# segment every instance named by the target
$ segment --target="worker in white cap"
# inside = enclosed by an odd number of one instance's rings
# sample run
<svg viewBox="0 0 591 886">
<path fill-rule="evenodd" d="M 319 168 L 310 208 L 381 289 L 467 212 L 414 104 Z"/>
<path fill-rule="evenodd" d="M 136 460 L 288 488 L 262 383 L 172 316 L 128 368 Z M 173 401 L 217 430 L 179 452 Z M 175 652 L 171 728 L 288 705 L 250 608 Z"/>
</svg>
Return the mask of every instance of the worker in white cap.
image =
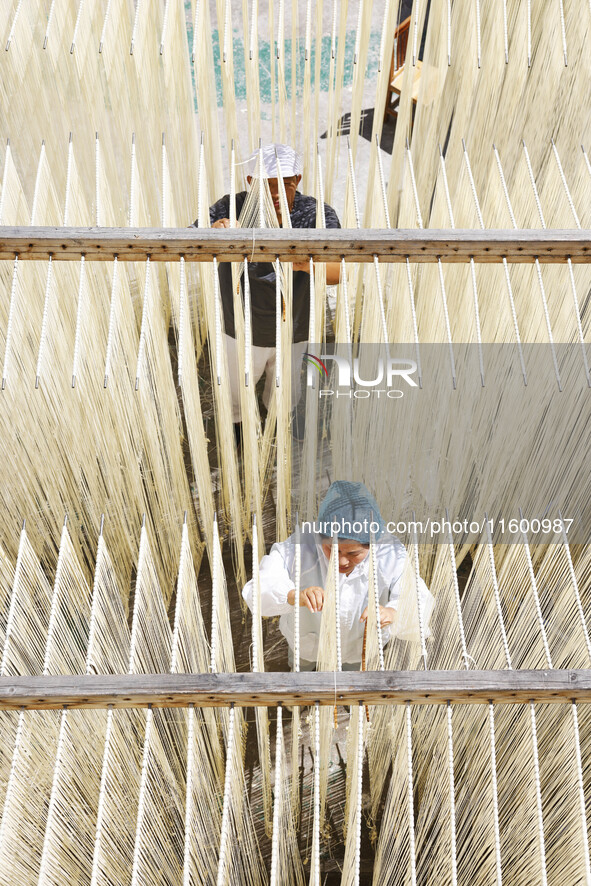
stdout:
<svg viewBox="0 0 591 886">
<path fill-rule="evenodd" d="M 265 372 L 264 407 L 269 405 L 275 377 L 276 335 L 276 284 L 274 266 L 268 262 L 249 262 L 252 333 L 252 363 L 255 385 Z M 289 145 L 269 144 L 262 147 L 263 173 L 266 177 L 280 227 L 283 222 L 280 202 L 277 160 L 283 181 L 292 228 L 316 228 L 317 200 L 301 193 L 297 190 L 301 177 L 301 158 Z M 292 410 L 297 404 L 301 395 L 301 362 L 307 346 L 309 331 L 309 261 L 293 264 L 293 288 L 292 293 L 293 317 L 292 378 Z M 219 263 L 219 274 L 229 375 L 232 398 L 233 423 L 239 440 L 241 418 L 239 365 L 235 335 L 231 263 Z M 230 196 L 225 195 L 210 207 L 210 222 L 213 228 L 230 227 Z M 329 285 L 339 283 L 340 267 L 338 263 L 326 263 L 326 281 Z M 339 228 L 340 224 L 333 207 L 324 204 L 325 223 L 327 228 Z M 239 217 L 247 195 L 245 191 L 236 194 L 236 217 Z M 257 150 L 249 159 L 255 172 L 261 154 Z M 246 180 L 251 183 L 253 177 L 249 174 Z"/>
</svg>

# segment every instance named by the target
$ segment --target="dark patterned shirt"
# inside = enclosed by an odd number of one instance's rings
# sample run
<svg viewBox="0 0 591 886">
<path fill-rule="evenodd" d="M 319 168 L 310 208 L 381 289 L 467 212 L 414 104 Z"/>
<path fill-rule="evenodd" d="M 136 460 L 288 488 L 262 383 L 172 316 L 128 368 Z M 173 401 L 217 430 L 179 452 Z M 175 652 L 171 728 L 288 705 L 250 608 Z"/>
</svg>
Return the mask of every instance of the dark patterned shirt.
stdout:
<svg viewBox="0 0 591 886">
<path fill-rule="evenodd" d="M 251 262 L 249 266 L 252 324 L 252 344 L 259 347 L 276 347 L 276 280 L 273 263 Z M 293 271 L 293 342 L 307 341 L 309 329 L 309 299 L 310 279 L 309 274 L 303 271 Z M 222 301 L 225 333 L 235 338 L 231 268 L 231 263 L 219 263 L 220 290 Z M 290 217 L 292 228 L 316 228 L 317 202 L 315 198 L 296 192 Z M 225 195 L 210 207 L 210 223 L 229 217 L 229 195 Z M 325 204 L 326 228 L 340 228 L 340 223 L 333 208 Z M 246 191 L 236 194 L 236 214 L 239 218 L 246 197 Z"/>
</svg>

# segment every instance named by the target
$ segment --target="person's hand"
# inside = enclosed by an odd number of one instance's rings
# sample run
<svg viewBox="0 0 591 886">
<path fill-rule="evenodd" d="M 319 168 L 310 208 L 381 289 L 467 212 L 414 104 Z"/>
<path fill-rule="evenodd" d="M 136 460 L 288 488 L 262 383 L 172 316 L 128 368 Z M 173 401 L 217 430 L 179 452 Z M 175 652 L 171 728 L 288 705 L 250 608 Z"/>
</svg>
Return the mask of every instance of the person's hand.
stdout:
<svg viewBox="0 0 591 886">
<path fill-rule="evenodd" d="M 321 611 L 323 607 L 324 597 L 324 589 L 317 586 L 311 586 L 301 590 L 299 597 L 299 606 L 306 607 L 313 613 Z M 295 605 L 295 589 L 291 589 L 288 593 L 287 601 L 291 605 Z"/>
<path fill-rule="evenodd" d="M 213 228 L 229 228 L 231 225 L 230 220 L 227 218 L 223 218 L 214 222 L 212 225 Z"/>
<path fill-rule="evenodd" d="M 380 626 L 385 627 L 388 625 L 393 624 L 397 616 L 396 610 L 391 607 L 386 607 L 379 605 L 380 619 Z M 359 620 L 366 623 L 369 613 L 369 606 L 366 606 Z"/>
</svg>

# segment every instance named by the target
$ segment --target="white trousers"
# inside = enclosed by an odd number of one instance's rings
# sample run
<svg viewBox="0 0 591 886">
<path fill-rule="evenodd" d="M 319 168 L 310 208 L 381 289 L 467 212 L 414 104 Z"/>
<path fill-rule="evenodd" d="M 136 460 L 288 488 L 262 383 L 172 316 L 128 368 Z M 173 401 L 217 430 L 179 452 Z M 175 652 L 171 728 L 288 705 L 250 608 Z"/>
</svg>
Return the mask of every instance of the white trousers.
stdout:
<svg viewBox="0 0 591 886">
<path fill-rule="evenodd" d="M 255 385 L 265 372 L 265 384 L 263 394 L 263 404 L 268 408 L 275 382 L 276 349 L 272 347 L 260 347 L 252 346 L 252 358 L 253 376 L 251 383 Z M 244 383 L 244 379 L 240 371 L 237 349 L 237 343 L 235 339 L 225 334 L 225 340 L 232 404 L 232 419 L 234 423 L 241 421 L 240 388 Z M 291 409 L 295 408 L 301 396 L 301 367 L 303 356 L 306 350 L 307 342 L 292 343 L 291 364 Z"/>
</svg>

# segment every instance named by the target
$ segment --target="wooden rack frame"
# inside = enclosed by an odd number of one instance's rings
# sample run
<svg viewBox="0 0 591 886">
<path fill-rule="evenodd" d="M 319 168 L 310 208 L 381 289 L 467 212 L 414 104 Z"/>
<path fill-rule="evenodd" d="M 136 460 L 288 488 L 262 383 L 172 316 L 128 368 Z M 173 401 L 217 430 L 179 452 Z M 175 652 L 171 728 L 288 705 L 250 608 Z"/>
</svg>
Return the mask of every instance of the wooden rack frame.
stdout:
<svg viewBox="0 0 591 886">
<path fill-rule="evenodd" d="M 479 263 L 500 262 L 504 259 L 512 263 L 531 263 L 538 259 L 543 263 L 591 262 L 591 230 L 561 229 L 494 230 L 419 229 L 288 229 L 108 228 L 0 227 L 0 260 L 12 260 L 16 255 L 21 260 L 77 260 L 84 255 L 87 260 L 111 261 L 115 258 L 131 261 L 176 261 L 182 257 L 187 261 L 241 261 L 245 256 L 252 260 L 308 261 L 310 257 L 319 262 L 334 262 L 343 259 L 352 262 L 372 262 L 375 254 L 383 262 L 437 262 L 467 262 L 472 258 Z"/>
<path fill-rule="evenodd" d="M 382 704 L 446 704 L 526 703 L 532 701 L 543 703 L 591 702 L 591 670 L 426 671 L 261 673 L 88 676 L 28 676 L 0 678 L 0 709 L 104 708 L 110 705 L 116 708 L 157 707 L 187 707 L 190 703 L 200 707 L 237 706 L 273 706 L 279 703 L 295 706 L 314 704 L 317 700 L 321 705 Z"/>
</svg>

